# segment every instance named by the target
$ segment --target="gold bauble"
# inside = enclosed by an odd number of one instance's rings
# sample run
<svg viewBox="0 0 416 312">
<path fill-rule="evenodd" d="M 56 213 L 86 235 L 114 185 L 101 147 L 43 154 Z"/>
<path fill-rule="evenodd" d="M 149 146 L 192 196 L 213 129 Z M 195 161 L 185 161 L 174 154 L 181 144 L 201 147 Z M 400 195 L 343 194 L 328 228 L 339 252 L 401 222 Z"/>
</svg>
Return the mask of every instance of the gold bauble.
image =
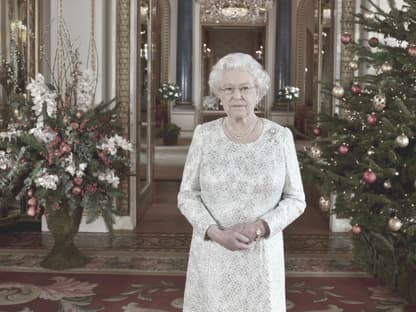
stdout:
<svg viewBox="0 0 416 312">
<path fill-rule="evenodd" d="M 389 229 L 392 231 L 396 232 L 400 230 L 402 226 L 402 223 L 400 219 L 395 216 L 395 217 L 389 219 L 388 224 Z"/>
<path fill-rule="evenodd" d="M 386 104 L 386 96 L 383 94 L 376 94 L 373 98 L 373 106 L 375 110 L 380 112 L 381 111 L 385 108 Z"/>
<path fill-rule="evenodd" d="M 356 61 L 351 61 L 348 63 L 348 67 L 353 71 L 357 70 L 359 65 L 358 64 Z"/>
<path fill-rule="evenodd" d="M 381 69 L 383 73 L 387 73 L 391 71 L 392 69 L 392 65 L 390 63 L 386 62 L 381 66 Z"/>
<path fill-rule="evenodd" d="M 409 144 L 409 139 L 406 135 L 402 134 L 403 135 L 399 135 L 396 139 L 397 140 L 395 140 L 399 147 L 404 148 L 408 146 Z"/>
<path fill-rule="evenodd" d="M 317 160 L 321 157 L 322 153 L 322 150 L 317 146 L 315 145 L 311 147 L 309 153 L 312 158 L 316 160 Z"/>
<path fill-rule="evenodd" d="M 330 207 L 330 202 L 329 198 L 328 198 L 325 196 L 321 196 L 319 199 L 319 206 L 322 211 L 327 212 L 329 211 Z"/>
<path fill-rule="evenodd" d="M 385 189 L 391 189 L 392 185 L 390 179 L 386 179 L 388 180 L 384 181 L 383 185 Z"/>
<path fill-rule="evenodd" d="M 337 85 L 333 87 L 332 92 L 333 96 L 338 97 L 336 98 L 341 98 L 343 97 L 345 92 L 343 87 L 339 85 Z"/>
</svg>

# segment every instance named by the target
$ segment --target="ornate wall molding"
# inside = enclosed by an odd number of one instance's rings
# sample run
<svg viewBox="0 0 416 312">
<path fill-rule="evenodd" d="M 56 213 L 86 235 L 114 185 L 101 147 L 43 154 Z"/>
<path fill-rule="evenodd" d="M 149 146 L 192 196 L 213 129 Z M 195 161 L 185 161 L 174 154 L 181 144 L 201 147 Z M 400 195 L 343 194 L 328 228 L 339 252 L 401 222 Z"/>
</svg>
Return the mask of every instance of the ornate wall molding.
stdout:
<svg viewBox="0 0 416 312">
<path fill-rule="evenodd" d="M 160 76 L 160 82 L 169 82 L 169 68 L 170 46 L 170 26 L 171 10 L 169 1 L 163 0 L 158 0 L 158 4 L 161 20 L 161 28 L 160 26 L 161 34 L 161 43 Z"/>
<path fill-rule="evenodd" d="M 117 98 L 121 106 L 120 117 L 123 137 L 129 138 L 129 128 L 130 122 L 129 113 L 130 91 L 130 0 L 119 0 L 117 3 L 117 46 L 116 57 L 117 61 L 116 78 L 116 90 Z M 119 212 L 123 215 L 128 215 L 130 209 L 128 200 L 123 199 L 119 201 L 118 206 Z M 128 179 L 125 178 L 121 180 L 120 187 L 126 194 L 129 194 L 129 184 Z"/>
<path fill-rule="evenodd" d="M 302 0 L 298 2 L 296 18 L 296 76 L 295 80 L 296 82 L 296 86 L 300 88 L 300 90 L 305 90 L 305 70 L 306 62 L 305 58 L 306 42 L 306 15 L 305 8 L 307 7 L 307 3 L 311 0 Z M 304 103 L 305 97 L 304 92 L 300 92 L 300 97 L 296 103 Z M 298 105 L 295 106 L 298 107 Z"/>
<path fill-rule="evenodd" d="M 342 0 L 341 34 L 347 32 L 353 36 L 354 36 L 355 30 L 354 16 L 355 12 L 355 0 Z M 352 59 L 353 54 L 350 47 L 346 46 L 345 48 L 341 50 L 341 62 L 340 75 L 341 83 L 345 83 L 351 80 L 353 73 L 349 68 L 349 63 Z"/>
</svg>

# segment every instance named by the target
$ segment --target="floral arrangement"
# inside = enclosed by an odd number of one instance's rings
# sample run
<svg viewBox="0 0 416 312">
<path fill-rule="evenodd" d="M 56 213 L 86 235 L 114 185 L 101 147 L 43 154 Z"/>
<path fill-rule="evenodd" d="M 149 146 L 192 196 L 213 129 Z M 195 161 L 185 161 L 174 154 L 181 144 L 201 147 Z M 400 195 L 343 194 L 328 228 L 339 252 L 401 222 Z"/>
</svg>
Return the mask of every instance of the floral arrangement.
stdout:
<svg viewBox="0 0 416 312">
<path fill-rule="evenodd" d="M 299 98 L 300 92 L 299 88 L 298 87 L 290 86 L 285 86 L 285 87 L 279 90 L 278 93 L 278 97 L 280 101 L 285 102 L 290 102 Z"/>
<path fill-rule="evenodd" d="M 175 84 L 167 83 L 163 83 L 158 90 L 159 93 L 162 100 L 174 100 L 178 99 L 181 95 L 181 91 L 179 86 Z"/>
<path fill-rule="evenodd" d="M 129 166 L 128 151 L 132 151 L 132 144 L 118 134 L 119 122 L 118 106 L 115 101 L 94 105 L 96 78 L 88 71 L 80 72 L 76 63 L 71 73 L 72 80 L 65 79 L 65 90 L 46 82 L 45 78 L 40 73 L 27 86 L 30 95 L 9 124 L 7 130 L 0 132 L 0 186 L 2 191 L 12 197 L 27 198 L 27 213 L 31 216 L 39 216 L 43 214 L 47 217 L 50 212 L 61 209 L 60 204 L 68 206 L 70 211 L 82 209 L 87 217 L 87 222 L 91 222 L 101 215 L 111 233 L 115 213 L 114 200 L 124 194 L 118 189 L 120 181 L 119 174 Z"/>
</svg>

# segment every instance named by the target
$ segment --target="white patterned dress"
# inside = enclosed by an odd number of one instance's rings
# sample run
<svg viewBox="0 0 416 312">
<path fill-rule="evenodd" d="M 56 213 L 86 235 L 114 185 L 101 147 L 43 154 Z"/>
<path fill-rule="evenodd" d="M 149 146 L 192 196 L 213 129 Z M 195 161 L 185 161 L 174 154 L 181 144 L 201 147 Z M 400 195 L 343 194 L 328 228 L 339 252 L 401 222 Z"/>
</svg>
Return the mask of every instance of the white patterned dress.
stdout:
<svg viewBox="0 0 416 312">
<path fill-rule="evenodd" d="M 196 127 L 186 162 L 178 198 L 178 208 L 193 226 L 193 233 L 188 264 L 183 312 L 277 312 L 286 311 L 285 300 L 285 274 L 282 230 L 304 212 L 305 200 L 293 137 L 289 129 L 265 119 L 262 133 L 258 139 L 249 143 L 235 143 L 228 138 L 223 131 L 221 118 Z M 207 239 L 205 235 L 209 226 L 215 223 L 223 227 L 228 227 L 238 223 L 251 223 L 261 218 L 269 224 L 270 236 L 259 240 L 252 249 L 243 251 L 230 251 L 213 241 Z"/>
</svg>

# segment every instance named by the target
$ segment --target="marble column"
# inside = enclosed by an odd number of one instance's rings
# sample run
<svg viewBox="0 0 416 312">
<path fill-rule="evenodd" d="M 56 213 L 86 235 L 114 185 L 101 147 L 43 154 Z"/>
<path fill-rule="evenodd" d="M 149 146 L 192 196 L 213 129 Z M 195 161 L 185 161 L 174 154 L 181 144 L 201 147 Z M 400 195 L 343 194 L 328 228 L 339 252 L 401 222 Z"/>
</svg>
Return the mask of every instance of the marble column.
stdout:
<svg viewBox="0 0 416 312">
<path fill-rule="evenodd" d="M 285 86 L 291 85 L 291 63 L 292 21 L 292 0 L 278 0 L 276 7 L 277 11 L 276 34 L 275 64 L 275 76 L 274 91 L 274 109 L 278 109 L 277 105 L 278 99 L 277 91 L 281 89 Z"/>
<path fill-rule="evenodd" d="M 192 106 L 192 42 L 193 20 L 192 16 L 193 12 L 193 0 L 180 0 L 178 3 L 178 15 L 177 38 L 177 66 L 176 81 L 182 91 L 182 96 L 178 99 L 177 104 L 184 106 Z"/>
</svg>

